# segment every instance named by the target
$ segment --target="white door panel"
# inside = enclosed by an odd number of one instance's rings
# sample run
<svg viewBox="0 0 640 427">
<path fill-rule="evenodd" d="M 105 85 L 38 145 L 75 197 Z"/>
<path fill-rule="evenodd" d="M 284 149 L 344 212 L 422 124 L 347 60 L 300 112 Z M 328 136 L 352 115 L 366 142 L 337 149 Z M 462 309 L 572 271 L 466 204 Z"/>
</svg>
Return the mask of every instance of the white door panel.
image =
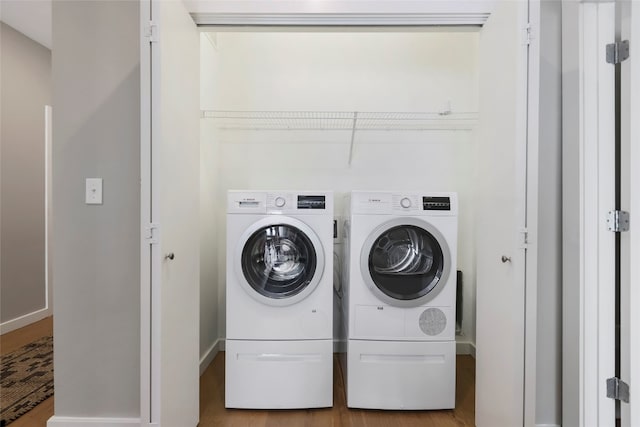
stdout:
<svg viewBox="0 0 640 427">
<path fill-rule="evenodd" d="M 199 417 L 199 119 L 199 35 L 195 25 L 180 0 L 165 1 L 153 0 L 141 5 L 141 20 L 143 35 L 141 68 L 142 72 L 142 126 L 149 126 L 149 131 L 143 130 L 142 162 L 143 228 L 146 220 L 156 226 L 152 239 L 143 242 L 142 263 L 148 262 L 150 273 L 142 272 L 142 305 L 143 343 L 141 364 L 142 418 L 146 424 L 167 427 L 182 427 L 197 426 Z M 145 343 L 144 334 L 150 332 L 151 339 Z M 151 286 L 145 289 L 145 281 L 149 278 Z"/>
<path fill-rule="evenodd" d="M 518 241 L 518 232 L 525 224 L 524 220 L 526 181 L 526 126 L 527 50 L 524 40 L 527 2 L 497 2 L 495 10 L 481 31 L 480 40 L 480 122 L 477 146 L 478 169 L 477 174 L 477 254 L 476 375 L 476 426 L 482 427 L 523 425 L 525 297 L 525 252 Z"/>
</svg>

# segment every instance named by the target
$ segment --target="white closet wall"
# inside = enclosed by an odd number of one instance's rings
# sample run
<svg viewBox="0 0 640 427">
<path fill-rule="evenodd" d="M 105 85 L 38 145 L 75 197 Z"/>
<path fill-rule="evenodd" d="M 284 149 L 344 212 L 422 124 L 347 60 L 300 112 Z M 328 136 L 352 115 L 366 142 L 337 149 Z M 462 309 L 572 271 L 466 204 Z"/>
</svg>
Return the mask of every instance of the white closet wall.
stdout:
<svg viewBox="0 0 640 427">
<path fill-rule="evenodd" d="M 203 105 L 206 110 L 269 111 L 426 112 L 478 112 L 477 50 L 478 34 L 473 32 L 449 33 L 424 32 L 332 33 L 254 32 L 216 33 L 217 48 L 202 54 L 213 54 L 217 59 L 203 58 L 203 62 L 215 63 L 210 76 L 202 75 L 202 82 L 213 81 L 216 87 L 203 86 Z M 463 341 L 475 342 L 475 251 L 474 234 L 475 136 L 472 130 L 371 131 L 361 130 L 355 132 L 352 163 L 348 164 L 352 130 L 229 130 L 217 128 L 215 119 L 203 119 L 203 144 L 218 145 L 218 158 L 209 168 L 216 171 L 217 211 L 212 216 L 216 224 L 218 244 L 219 315 L 221 336 L 224 336 L 225 230 L 226 190 L 231 189 L 330 189 L 336 192 L 338 214 L 342 208 L 340 194 L 351 190 L 454 191 L 459 193 L 460 209 L 458 267 L 464 273 Z"/>
<path fill-rule="evenodd" d="M 211 138 L 213 130 L 213 122 L 201 120 L 200 178 L 200 216 L 201 220 L 200 263 L 200 349 L 201 367 L 206 366 L 217 350 L 216 344 L 220 336 L 219 327 L 219 308 L 220 304 L 218 294 L 222 282 L 218 282 L 218 259 L 221 251 L 218 245 L 218 234 L 223 230 L 218 223 L 218 188 L 217 170 L 211 165 L 216 165 L 218 160 L 218 143 L 216 138 Z M 200 45 L 201 56 L 200 67 L 201 109 L 216 109 L 216 102 L 215 80 L 209 77 L 216 74 L 218 69 L 218 59 L 211 39 L 202 33 Z"/>
<path fill-rule="evenodd" d="M 225 33 L 217 33 L 220 62 L 220 87 L 221 104 L 230 111 L 247 109 L 320 111 L 327 110 L 402 111 L 438 111 L 445 101 L 450 101 L 457 111 L 477 111 L 477 84 L 473 77 L 476 66 L 477 33 L 428 33 L 424 32 L 402 33 L 382 32 L 374 33 L 352 32 L 335 33 L 299 32 L 259 32 Z"/>
</svg>

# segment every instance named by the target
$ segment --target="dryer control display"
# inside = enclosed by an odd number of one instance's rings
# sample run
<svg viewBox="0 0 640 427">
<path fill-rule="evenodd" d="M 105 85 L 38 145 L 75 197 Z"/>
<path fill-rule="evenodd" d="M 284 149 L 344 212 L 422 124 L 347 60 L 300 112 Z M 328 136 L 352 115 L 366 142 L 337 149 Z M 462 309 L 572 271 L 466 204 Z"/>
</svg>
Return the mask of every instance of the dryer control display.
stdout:
<svg viewBox="0 0 640 427">
<path fill-rule="evenodd" d="M 451 211 L 451 203 L 449 197 L 423 197 L 423 210 L 430 211 Z"/>
</svg>

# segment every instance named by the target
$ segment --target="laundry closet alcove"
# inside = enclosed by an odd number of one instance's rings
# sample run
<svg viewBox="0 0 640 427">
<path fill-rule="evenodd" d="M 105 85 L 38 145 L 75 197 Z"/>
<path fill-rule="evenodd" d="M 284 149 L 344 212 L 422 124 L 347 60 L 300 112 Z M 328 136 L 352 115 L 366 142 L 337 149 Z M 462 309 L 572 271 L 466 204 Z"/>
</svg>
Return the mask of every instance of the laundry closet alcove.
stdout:
<svg viewBox="0 0 640 427">
<path fill-rule="evenodd" d="M 477 356 L 476 425 L 514 425 L 535 412 L 535 385 L 524 372 L 535 372 L 535 290 L 535 285 L 537 192 L 537 139 L 532 136 L 537 117 L 528 89 L 537 88 L 537 76 L 528 69 L 537 63 L 536 50 L 528 46 L 525 31 L 529 11 L 527 2 L 498 2 L 492 10 L 481 2 L 427 2 L 420 7 L 410 3 L 377 5 L 402 11 L 369 15 L 337 6 L 334 15 L 311 11 L 289 14 L 264 6 L 264 16 L 224 2 L 194 2 L 191 15 L 177 2 L 153 2 L 148 28 L 150 52 L 141 69 L 149 84 L 143 87 L 143 116 L 148 118 L 142 153 L 143 223 L 148 232 L 142 243 L 142 263 L 151 266 L 143 275 L 142 403 L 151 420 L 174 420 L 182 426 L 197 420 L 197 383 L 199 363 L 205 366 L 223 345 L 225 326 L 225 225 L 226 194 L 229 189 L 282 190 L 333 190 L 336 195 L 336 215 L 342 211 L 340 195 L 352 190 L 443 191 L 457 192 L 459 200 L 458 268 L 464 275 L 462 322 L 457 351 Z M 175 253 L 175 260 L 167 261 L 166 253 Z"/>
</svg>

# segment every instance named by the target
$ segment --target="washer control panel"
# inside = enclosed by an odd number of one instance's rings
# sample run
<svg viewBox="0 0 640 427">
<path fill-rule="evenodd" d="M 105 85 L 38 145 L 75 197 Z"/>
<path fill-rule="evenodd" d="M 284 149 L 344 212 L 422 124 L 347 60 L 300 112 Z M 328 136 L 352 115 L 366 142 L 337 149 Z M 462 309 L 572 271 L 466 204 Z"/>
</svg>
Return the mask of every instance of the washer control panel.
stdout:
<svg viewBox="0 0 640 427">
<path fill-rule="evenodd" d="M 411 194 L 394 194 L 392 197 L 392 203 L 393 211 L 398 211 L 409 212 L 418 211 L 420 204 L 420 196 Z"/>
<path fill-rule="evenodd" d="M 266 199 L 267 212 L 291 212 L 305 210 L 327 210 L 327 201 L 326 195 L 318 194 L 307 194 L 281 193 L 268 193 Z"/>
<path fill-rule="evenodd" d="M 283 197 L 279 196 L 275 198 L 274 203 L 276 207 L 281 208 L 285 206 L 286 204 L 286 199 Z"/>
<path fill-rule="evenodd" d="M 285 193 L 266 193 L 266 206 L 267 212 L 287 212 L 295 210 L 295 194 Z"/>
<path fill-rule="evenodd" d="M 279 214 L 288 214 L 295 213 L 309 215 L 325 215 L 329 214 L 333 215 L 333 193 L 330 191 L 243 191 L 232 190 L 228 191 L 227 213 L 256 213 Z"/>
</svg>

